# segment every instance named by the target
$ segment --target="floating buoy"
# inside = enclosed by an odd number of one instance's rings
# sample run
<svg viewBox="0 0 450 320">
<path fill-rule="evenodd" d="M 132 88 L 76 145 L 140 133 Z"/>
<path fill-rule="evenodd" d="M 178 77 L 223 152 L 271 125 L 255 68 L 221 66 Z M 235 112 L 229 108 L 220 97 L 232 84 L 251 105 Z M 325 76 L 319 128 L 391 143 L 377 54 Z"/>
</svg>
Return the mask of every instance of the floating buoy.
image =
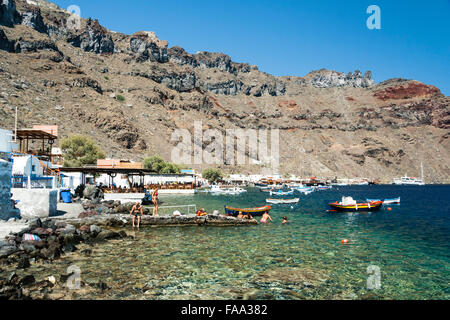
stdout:
<svg viewBox="0 0 450 320">
<path fill-rule="evenodd" d="M 392 208 L 390 207 L 387 208 L 388 211 L 392 211 Z"/>
<path fill-rule="evenodd" d="M 341 239 L 341 244 L 348 244 L 349 242 L 349 240 L 347 239 L 343 239 L 342 241 Z"/>
</svg>

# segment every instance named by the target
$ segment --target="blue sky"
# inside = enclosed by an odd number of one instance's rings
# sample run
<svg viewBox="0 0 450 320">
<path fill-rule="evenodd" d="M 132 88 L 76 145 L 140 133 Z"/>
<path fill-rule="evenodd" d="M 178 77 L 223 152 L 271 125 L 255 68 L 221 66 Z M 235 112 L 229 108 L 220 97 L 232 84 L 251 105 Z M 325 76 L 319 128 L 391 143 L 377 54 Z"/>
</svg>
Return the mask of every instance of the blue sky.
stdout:
<svg viewBox="0 0 450 320">
<path fill-rule="evenodd" d="M 434 0 L 426 1 L 406 0 L 384 1 L 348 0 L 342 1 L 322 0 L 271 0 L 224 1 L 186 0 L 129 0 L 125 1 L 111 0 L 54 0 L 62 9 L 74 4 L 80 6 L 82 18 L 95 17 L 108 29 L 128 34 L 141 30 L 155 31 L 160 39 L 169 40 L 169 46 L 180 46 L 190 53 L 201 51 L 224 52 L 237 62 L 247 62 L 258 66 L 261 71 L 276 75 L 286 75 L 303 76 L 313 70 L 324 68 L 345 72 L 357 70 L 371 70 L 376 82 L 398 77 L 416 80 L 439 87 L 445 95 L 450 95 L 450 0 Z M 367 7 L 374 4 L 381 8 L 381 30 L 369 30 L 365 24 L 369 16 L 366 12 Z"/>
</svg>

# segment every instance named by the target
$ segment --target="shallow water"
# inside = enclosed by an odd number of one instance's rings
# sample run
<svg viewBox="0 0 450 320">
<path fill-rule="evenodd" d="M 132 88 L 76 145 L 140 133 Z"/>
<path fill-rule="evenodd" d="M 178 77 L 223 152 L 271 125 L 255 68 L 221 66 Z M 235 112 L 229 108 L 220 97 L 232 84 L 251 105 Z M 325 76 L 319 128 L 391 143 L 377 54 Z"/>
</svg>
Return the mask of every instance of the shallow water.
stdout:
<svg viewBox="0 0 450 320">
<path fill-rule="evenodd" d="M 42 278 L 63 273 L 70 264 L 80 266 L 82 279 L 89 282 L 101 280 L 113 289 L 100 293 L 87 293 L 79 298 L 124 299 L 239 299 L 243 298 L 270 299 L 450 299 L 450 234 L 449 203 L 450 186 L 357 186 L 352 187 L 335 187 L 331 190 L 315 192 L 306 196 L 302 195 L 299 205 L 274 205 L 271 213 L 274 223 L 266 225 L 229 227 L 185 227 L 145 228 L 139 231 L 125 230 L 136 238 L 94 246 L 91 258 L 74 253 L 50 265 L 34 264 L 28 271 L 36 271 Z M 202 193 L 189 196 L 160 196 L 165 205 L 194 204 L 211 212 L 215 209 L 222 211 L 225 204 L 240 207 L 264 206 L 267 194 L 251 187 L 248 193 L 237 196 L 216 196 Z M 401 197 L 401 205 L 391 205 L 392 211 L 384 209 L 371 213 L 325 213 L 327 202 L 338 200 L 345 195 L 350 195 L 356 199 Z M 369 265 L 380 267 L 380 289 L 367 289 L 368 270 Z M 288 216 L 289 224 L 281 225 L 282 215 Z M 341 239 L 349 239 L 349 245 L 341 245 Z"/>
</svg>

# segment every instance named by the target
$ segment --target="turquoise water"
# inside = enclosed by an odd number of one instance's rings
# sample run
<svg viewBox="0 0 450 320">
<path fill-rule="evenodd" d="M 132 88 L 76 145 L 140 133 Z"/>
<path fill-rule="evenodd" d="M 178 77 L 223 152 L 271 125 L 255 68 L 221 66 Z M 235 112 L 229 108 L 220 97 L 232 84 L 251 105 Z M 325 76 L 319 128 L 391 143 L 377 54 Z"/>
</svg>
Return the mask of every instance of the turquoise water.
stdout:
<svg viewBox="0 0 450 320">
<path fill-rule="evenodd" d="M 87 294 L 82 298 L 129 299 L 388 299 L 450 299 L 450 251 L 449 186 L 357 186 L 353 187 L 335 187 L 331 190 L 315 192 L 306 196 L 302 195 L 299 205 L 274 205 L 271 213 L 274 223 L 266 225 L 231 227 L 185 227 L 145 228 L 140 231 L 126 230 L 136 238 L 94 247 L 92 257 L 74 256 L 66 257 L 52 266 L 52 272 L 57 269 L 63 272 L 68 265 L 75 264 L 81 268 L 83 280 L 90 281 L 101 279 L 112 288 L 101 294 Z M 264 206 L 266 194 L 255 188 L 240 196 L 216 196 L 202 193 L 189 196 L 160 196 L 165 205 L 194 204 L 210 212 L 227 204 L 238 207 Z M 392 211 L 384 209 L 371 213 L 325 213 L 327 202 L 338 200 L 345 195 L 352 196 L 356 199 L 401 197 L 401 205 L 391 205 Z M 368 270 L 371 264 L 380 269 L 380 287 L 367 289 Z M 47 267 L 41 266 L 39 270 L 44 277 L 52 274 Z M 291 222 L 287 225 L 281 225 L 281 219 L 285 214 Z M 349 239 L 349 245 L 341 245 L 341 239 Z"/>
</svg>

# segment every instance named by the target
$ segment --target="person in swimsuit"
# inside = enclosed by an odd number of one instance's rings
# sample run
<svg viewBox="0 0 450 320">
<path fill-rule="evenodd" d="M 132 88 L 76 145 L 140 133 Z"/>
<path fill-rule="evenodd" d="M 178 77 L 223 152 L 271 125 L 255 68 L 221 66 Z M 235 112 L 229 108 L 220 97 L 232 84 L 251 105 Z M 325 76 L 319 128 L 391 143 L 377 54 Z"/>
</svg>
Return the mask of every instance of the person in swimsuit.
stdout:
<svg viewBox="0 0 450 320">
<path fill-rule="evenodd" d="M 253 219 L 253 216 L 249 213 L 248 213 L 244 215 L 244 219 L 248 219 L 249 220 Z"/>
<path fill-rule="evenodd" d="M 261 220 L 259 221 L 262 223 L 267 223 L 267 220 L 271 220 L 269 221 L 273 222 L 272 218 L 270 216 L 266 210 L 262 216 Z"/>
<path fill-rule="evenodd" d="M 244 218 L 244 216 L 240 210 L 237 216 L 237 218 L 242 219 Z"/>
<path fill-rule="evenodd" d="M 137 226 L 139 229 L 140 225 L 141 217 L 143 214 L 143 208 L 140 202 L 136 202 L 136 203 L 132 208 L 130 212 L 130 215 L 132 215 L 132 223 L 133 229 L 135 226 L 135 220 L 137 216 Z"/>
<path fill-rule="evenodd" d="M 158 216 L 158 190 L 156 186 L 152 193 L 152 201 L 154 205 L 153 212 L 153 216 Z"/>
</svg>

